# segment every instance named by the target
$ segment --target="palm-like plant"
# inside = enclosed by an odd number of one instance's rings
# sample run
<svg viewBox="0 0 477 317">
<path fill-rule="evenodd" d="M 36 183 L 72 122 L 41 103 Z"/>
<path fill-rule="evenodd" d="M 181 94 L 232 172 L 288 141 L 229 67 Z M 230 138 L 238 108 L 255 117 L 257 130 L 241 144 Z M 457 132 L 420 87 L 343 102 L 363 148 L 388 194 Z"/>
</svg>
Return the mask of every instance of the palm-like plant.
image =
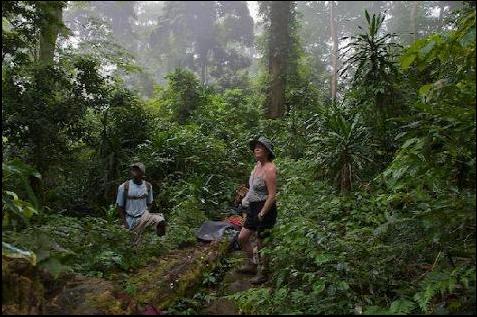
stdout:
<svg viewBox="0 0 477 317">
<path fill-rule="evenodd" d="M 365 15 L 368 24 L 368 28 L 367 32 L 359 34 L 356 36 L 346 37 L 342 39 L 349 39 L 350 43 L 343 47 L 341 55 L 343 56 L 344 66 L 340 72 L 340 76 L 354 69 L 352 82 L 354 86 L 364 87 L 366 91 L 364 98 L 373 98 L 375 102 L 376 110 L 382 114 L 384 110 L 384 98 L 385 94 L 392 90 L 392 84 L 393 80 L 398 74 L 398 69 L 395 62 L 397 50 L 402 46 L 392 41 L 396 34 L 380 34 L 380 30 L 382 26 L 385 16 L 381 14 L 375 15 L 374 13 L 371 18 L 369 14 L 366 10 Z M 346 54 L 351 51 L 351 56 L 346 59 Z M 363 29 L 359 25 L 358 28 Z"/>
<path fill-rule="evenodd" d="M 347 192 L 351 190 L 353 181 L 360 179 L 361 171 L 372 162 L 372 149 L 373 145 L 368 130 L 363 123 L 359 114 L 352 115 L 349 119 L 338 109 L 321 111 L 320 116 L 320 131 L 311 140 L 319 149 L 318 153 L 322 153 L 321 162 L 327 169 L 327 174 L 334 178 L 335 182 L 342 192 Z"/>
<path fill-rule="evenodd" d="M 395 64 L 396 50 L 402 47 L 401 45 L 391 41 L 397 35 L 389 33 L 381 34 L 379 32 L 386 16 L 379 14 L 377 15 L 373 14 L 371 18 L 369 14 L 366 10 L 365 15 L 368 25 L 368 29 L 366 33 L 361 33 L 356 36 L 344 37 L 343 40 L 348 39 L 351 41 L 344 48 L 343 46 L 341 56 L 346 57 L 347 52 L 352 51 L 351 56 L 345 60 L 344 67 L 340 72 L 341 75 L 349 71 L 351 66 L 356 68 L 354 73 L 353 82 L 358 83 L 364 81 L 370 81 L 374 82 L 379 79 L 389 79 L 389 76 L 397 74 L 397 65 Z M 359 29 L 363 29 L 360 25 Z"/>
</svg>

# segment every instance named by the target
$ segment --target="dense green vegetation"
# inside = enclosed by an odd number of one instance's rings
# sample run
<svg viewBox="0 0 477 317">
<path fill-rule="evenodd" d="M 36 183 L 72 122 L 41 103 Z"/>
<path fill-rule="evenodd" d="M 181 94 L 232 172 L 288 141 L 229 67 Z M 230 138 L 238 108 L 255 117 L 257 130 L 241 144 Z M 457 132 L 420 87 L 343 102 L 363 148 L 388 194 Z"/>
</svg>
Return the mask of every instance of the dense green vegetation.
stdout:
<svg viewBox="0 0 477 317">
<path fill-rule="evenodd" d="M 148 22 L 133 24 L 124 21 L 148 19 L 134 14 L 135 2 L 66 2 L 2 1 L 2 239 L 4 251 L 11 246 L 34 252 L 37 265 L 58 276 L 65 271 L 109 279 L 116 274 L 132 274 L 152 259 L 197 242 L 193 232 L 207 219 L 221 219 L 231 204 L 236 186 L 246 182 L 253 163 L 247 144 L 251 138 L 264 134 L 275 143 L 278 173 L 278 222 L 263 252 L 269 256 L 272 273 L 268 284 L 229 296 L 245 314 L 399 314 L 476 313 L 476 278 L 475 265 L 476 197 L 475 8 L 474 4 L 423 3 L 376 1 L 372 3 L 308 2 L 259 3 L 263 32 L 253 35 L 253 22 L 245 2 L 199 2 L 191 6 L 169 1 L 157 8 L 159 20 L 153 31 L 145 31 Z M 153 211 L 163 211 L 169 226 L 164 238 L 148 231 L 137 250 L 130 242 L 131 236 L 121 225 L 113 205 L 117 188 L 126 178 L 130 162 L 139 160 L 145 163 L 147 179 L 154 187 Z M 88 21 L 80 31 L 57 17 L 61 10 L 73 20 Z M 321 23 L 335 23 L 336 36 L 314 32 Z M 441 7 L 437 21 L 422 13 L 436 6 Z M 249 51 L 254 42 L 262 56 L 256 59 Z M 324 43 L 329 38 L 342 41 L 333 49 Z M 384 7 L 391 10 L 389 22 L 381 12 Z M 80 40 L 76 46 L 67 41 L 74 35 Z M 406 31 L 409 18 L 415 33 Z M 339 17 L 328 18 L 328 9 Z"/>
</svg>

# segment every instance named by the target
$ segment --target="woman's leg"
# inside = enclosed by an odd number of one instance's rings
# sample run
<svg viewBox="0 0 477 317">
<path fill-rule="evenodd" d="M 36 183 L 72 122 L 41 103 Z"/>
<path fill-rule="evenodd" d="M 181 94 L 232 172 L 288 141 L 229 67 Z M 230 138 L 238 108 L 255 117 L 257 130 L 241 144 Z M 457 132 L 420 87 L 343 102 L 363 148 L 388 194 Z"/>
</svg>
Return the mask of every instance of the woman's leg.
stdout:
<svg viewBox="0 0 477 317">
<path fill-rule="evenodd" d="M 238 240 L 241 248 L 246 254 L 249 260 L 252 260 L 253 256 L 253 250 L 252 246 L 250 242 L 250 238 L 254 231 L 249 229 L 243 228 L 242 228 L 239 234 Z"/>
<path fill-rule="evenodd" d="M 262 268 L 266 268 L 266 258 L 262 253 L 261 251 L 264 245 L 264 237 L 262 237 L 259 235 L 257 235 L 257 247 L 259 263 L 262 267 Z"/>
<path fill-rule="evenodd" d="M 270 229 L 261 228 L 257 233 L 257 238 L 258 260 L 259 258 L 258 265 L 258 270 L 256 276 L 249 281 L 253 284 L 262 284 L 268 280 L 268 276 L 270 272 L 269 268 L 268 257 L 261 252 L 266 243 L 266 239 L 270 236 Z"/>
<path fill-rule="evenodd" d="M 242 228 L 241 232 L 240 232 L 238 240 L 242 250 L 245 251 L 245 252 L 247 256 L 247 260 L 245 264 L 237 269 L 237 272 L 242 273 L 247 273 L 256 274 L 257 270 L 257 266 L 253 261 L 253 249 L 251 243 L 250 238 L 255 232 L 252 230 L 244 228 Z"/>
</svg>

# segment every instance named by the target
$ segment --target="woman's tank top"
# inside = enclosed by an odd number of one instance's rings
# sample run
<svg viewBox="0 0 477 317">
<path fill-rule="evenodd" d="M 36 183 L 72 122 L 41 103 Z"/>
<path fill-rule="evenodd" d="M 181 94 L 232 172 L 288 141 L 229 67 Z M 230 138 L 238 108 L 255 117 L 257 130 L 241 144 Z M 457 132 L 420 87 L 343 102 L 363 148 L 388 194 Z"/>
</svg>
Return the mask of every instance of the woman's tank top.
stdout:
<svg viewBox="0 0 477 317">
<path fill-rule="evenodd" d="M 262 176 L 254 176 L 254 173 L 255 169 L 254 169 L 251 174 L 250 178 L 249 179 L 249 190 L 245 198 L 247 202 L 247 203 L 254 202 L 265 201 L 268 197 L 268 190 L 265 182 Z"/>
</svg>

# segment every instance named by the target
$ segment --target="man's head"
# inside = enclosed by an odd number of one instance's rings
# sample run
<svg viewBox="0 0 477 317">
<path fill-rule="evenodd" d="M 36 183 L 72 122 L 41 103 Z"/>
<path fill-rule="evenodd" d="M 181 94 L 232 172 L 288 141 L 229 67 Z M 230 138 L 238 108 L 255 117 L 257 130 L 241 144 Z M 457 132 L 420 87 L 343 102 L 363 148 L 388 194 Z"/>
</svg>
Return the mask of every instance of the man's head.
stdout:
<svg viewBox="0 0 477 317">
<path fill-rule="evenodd" d="M 140 162 L 137 162 L 130 165 L 130 172 L 132 177 L 136 179 L 142 179 L 145 174 L 145 168 L 144 164 Z"/>
</svg>

